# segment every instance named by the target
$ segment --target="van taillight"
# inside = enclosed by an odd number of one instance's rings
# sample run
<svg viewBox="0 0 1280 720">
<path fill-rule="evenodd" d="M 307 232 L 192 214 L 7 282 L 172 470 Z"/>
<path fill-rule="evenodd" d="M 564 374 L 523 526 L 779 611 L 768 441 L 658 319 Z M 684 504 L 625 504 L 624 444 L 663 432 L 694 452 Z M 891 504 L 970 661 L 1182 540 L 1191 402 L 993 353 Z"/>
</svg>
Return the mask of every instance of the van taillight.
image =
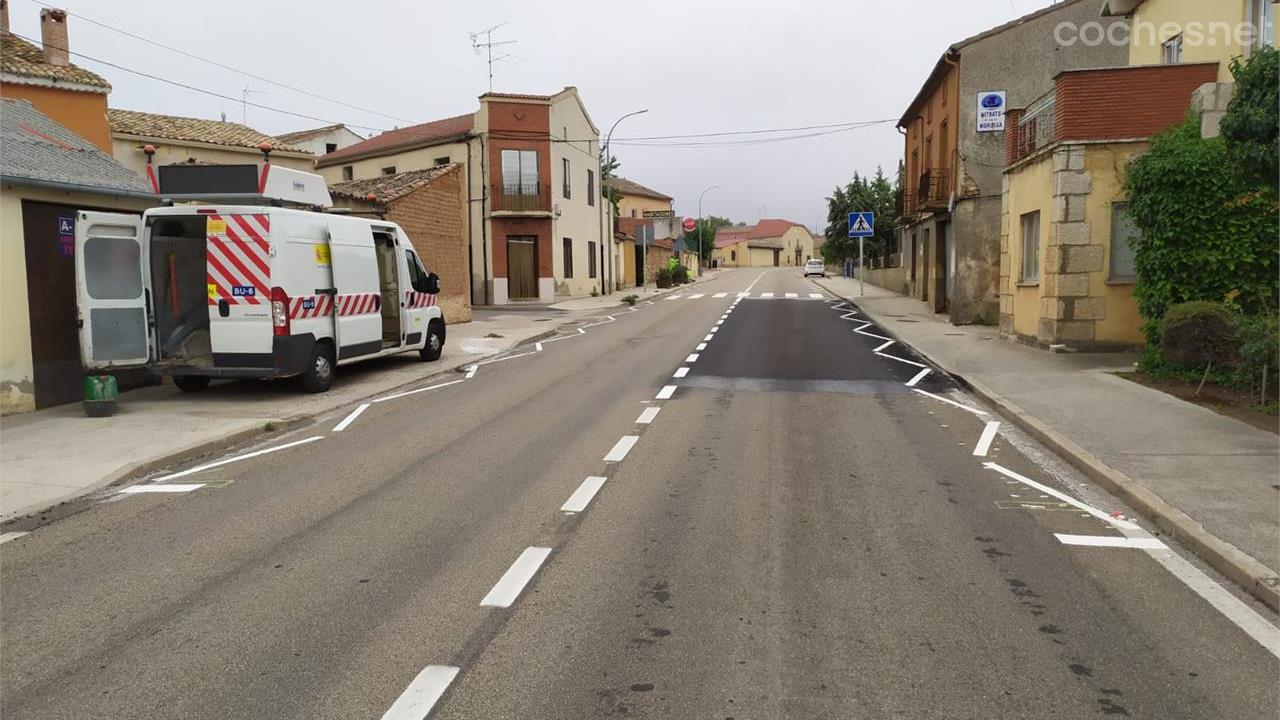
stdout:
<svg viewBox="0 0 1280 720">
<path fill-rule="evenodd" d="M 291 334 L 291 327 L 289 313 L 289 297 L 281 287 L 273 287 L 271 291 L 271 302 L 273 325 L 273 334 L 277 336 L 287 336 Z"/>
</svg>

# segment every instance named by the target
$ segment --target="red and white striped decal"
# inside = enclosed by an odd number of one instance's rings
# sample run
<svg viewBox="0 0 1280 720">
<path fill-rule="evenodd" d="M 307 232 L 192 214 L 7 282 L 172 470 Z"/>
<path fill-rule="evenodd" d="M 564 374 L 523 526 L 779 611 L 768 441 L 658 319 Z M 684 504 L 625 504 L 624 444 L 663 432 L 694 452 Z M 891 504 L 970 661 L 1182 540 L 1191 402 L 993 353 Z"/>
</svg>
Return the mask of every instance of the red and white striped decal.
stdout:
<svg viewBox="0 0 1280 720">
<path fill-rule="evenodd" d="M 352 294 L 338 295 L 336 302 L 338 315 L 346 317 L 373 313 L 378 311 L 379 293 L 356 293 Z"/>
<path fill-rule="evenodd" d="M 312 295 L 291 298 L 290 319 L 305 319 L 325 317 L 331 314 L 333 306 L 333 298 L 328 295 Z"/>
<path fill-rule="evenodd" d="M 271 275 L 270 270 L 270 248 L 267 239 L 270 227 L 269 217 L 264 214 L 245 215 L 208 215 L 207 223 L 206 267 L 209 305 L 215 305 L 221 300 L 234 304 L 260 305 L 270 302 Z"/>
<path fill-rule="evenodd" d="M 437 295 L 413 291 L 406 291 L 406 303 L 407 307 L 412 309 L 435 306 L 437 303 Z"/>
</svg>

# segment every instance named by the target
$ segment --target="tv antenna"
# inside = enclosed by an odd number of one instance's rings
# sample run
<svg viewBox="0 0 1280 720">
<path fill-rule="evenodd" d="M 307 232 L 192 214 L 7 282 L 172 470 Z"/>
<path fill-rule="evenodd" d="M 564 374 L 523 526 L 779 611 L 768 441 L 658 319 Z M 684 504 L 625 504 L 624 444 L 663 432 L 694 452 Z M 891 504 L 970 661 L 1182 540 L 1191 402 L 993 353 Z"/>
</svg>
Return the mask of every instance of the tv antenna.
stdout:
<svg viewBox="0 0 1280 720">
<path fill-rule="evenodd" d="M 250 95 L 257 94 L 268 94 L 264 91 L 259 91 L 251 89 L 250 84 L 247 84 L 242 91 L 242 124 L 247 124 L 247 103 Z"/>
<path fill-rule="evenodd" d="M 487 55 L 489 86 L 489 92 L 493 92 L 493 64 L 498 62 L 513 56 L 501 52 L 498 57 L 494 57 L 493 48 L 515 44 L 516 40 L 494 41 L 493 33 L 507 24 L 507 21 L 484 30 L 469 33 L 474 52 L 478 55 L 483 53 Z M 483 35 L 483 41 L 480 40 Z"/>
</svg>

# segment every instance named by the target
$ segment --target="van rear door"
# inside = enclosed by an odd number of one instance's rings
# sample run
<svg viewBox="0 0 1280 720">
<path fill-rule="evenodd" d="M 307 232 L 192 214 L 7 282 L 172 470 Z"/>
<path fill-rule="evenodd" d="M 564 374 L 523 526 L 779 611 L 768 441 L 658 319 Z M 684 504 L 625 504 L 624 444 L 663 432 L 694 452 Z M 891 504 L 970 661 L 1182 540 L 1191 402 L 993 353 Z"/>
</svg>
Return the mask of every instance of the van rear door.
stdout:
<svg viewBox="0 0 1280 720">
<path fill-rule="evenodd" d="M 329 222 L 330 259 L 335 292 L 335 331 L 339 362 L 361 356 L 375 354 L 382 350 L 381 294 L 377 261 L 371 227 L 367 221 L 351 218 L 330 217 Z"/>
<path fill-rule="evenodd" d="M 79 211 L 75 227 L 75 267 L 79 334 L 82 363 L 87 368 L 101 369 L 139 367 L 147 364 L 151 358 L 150 295 L 145 269 L 147 260 L 144 239 L 144 218 L 134 215 Z"/>
</svg>

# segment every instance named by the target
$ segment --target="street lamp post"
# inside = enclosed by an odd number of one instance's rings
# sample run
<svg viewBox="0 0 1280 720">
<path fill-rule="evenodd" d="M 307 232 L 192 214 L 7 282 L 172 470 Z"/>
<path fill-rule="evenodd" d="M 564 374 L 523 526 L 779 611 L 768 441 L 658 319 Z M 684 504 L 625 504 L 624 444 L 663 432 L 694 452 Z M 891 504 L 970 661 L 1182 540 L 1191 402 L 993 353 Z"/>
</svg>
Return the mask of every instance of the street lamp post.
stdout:
<svg viewBox="0 0 1280 720">
<path fill-rule="evenodd" d="M 698 205 L 699 227 L 698 240 L 699 238 L 699 266 L 698 271 L 700 276 L 702 274 L 704 249 L 705 247 L 705 225 L 702 214 L 702 200 L 706 193 L 719 187 L 718 185 L 712 185 L 703 190 L 699 197 Z"/>
<path fill-rule="evenodd" d="M 602 251 L 606 241 L 610 249 L 609 266 L 608 272 L 602 272 L 602 294 L 604 294 L 608 282 L 605 278 L 606 274 L 611 275 L 614 263 L 612 233 L 612 203 L 605 203 L 602 196 L 601 209 Z M 609 149 L 612 133 L 621 122 L 631 116 L 647 113 L 649 109 L 641 109 L 623 115 L 615 121 L 606 135 L 603 151 L 604 160 L 599 166 L 598 172 L 601 184 L 601 190 L 604 190 L 604 163 L 608 163 L 611 158 Z M 610 218 L 609 227 L 605 227 L 603 217 L 606 204 L 610 207 Z M 605 234 L 610 237 L 606 240 Z"/>
</svg>

